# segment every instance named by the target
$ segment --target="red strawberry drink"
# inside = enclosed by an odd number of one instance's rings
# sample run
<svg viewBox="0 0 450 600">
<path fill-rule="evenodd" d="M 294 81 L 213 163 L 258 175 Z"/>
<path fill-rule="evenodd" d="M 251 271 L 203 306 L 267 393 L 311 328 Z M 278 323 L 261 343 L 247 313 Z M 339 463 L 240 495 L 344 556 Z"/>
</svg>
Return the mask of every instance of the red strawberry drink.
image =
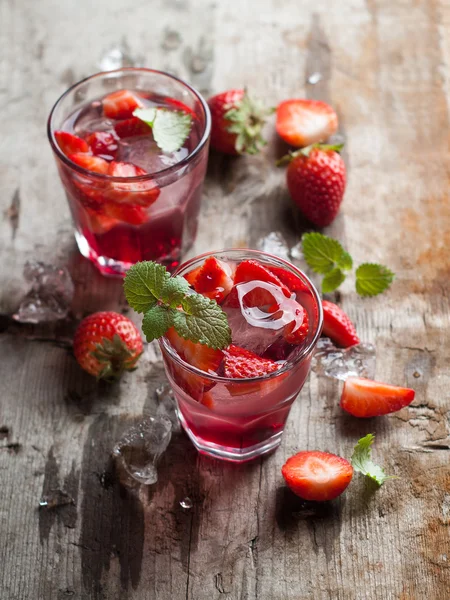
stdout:
<svg viewBox="0 0 450 600">
<path fill-rule="evenodd" d="M 56 103 L 49 117 L 48 133 L 75 224 L 75 236 L 81 253 L 88 258 L 105 274 L 123 274 L 133 263 L 144 260 L 160 261 L 171 270 L 178 265 L 181 253 L 189 247 L 195 238 L 203 180 L 206 171 L 210 124 L 209 109 L 200 95 L 185 83 L 167 74 L 146 69 L 122 69 L 92 76 L 73 86 Z"/>
<path fill-rule="evenodd" d="M 252 250 L 227 250 L 199 256 L 183 264 L 175 274 L 185 276 L 196 292 L 216 300 L 227 315 L 233 341 L 226 349 L 218 350 L 184 339 L 172 327 L 160 341 L 168 377 L 177 400 L 180 419 L 184 428 L 195 445 L 203 453 L 233 461 L 249 460 L 276 448 L 279 444 L 290 408 L 302 387 L 308 375 L 312 353 L 322 329 L 322 309 L 318 293 L 305 275 L 291 264 L 272 255 Z"/>
</svg>

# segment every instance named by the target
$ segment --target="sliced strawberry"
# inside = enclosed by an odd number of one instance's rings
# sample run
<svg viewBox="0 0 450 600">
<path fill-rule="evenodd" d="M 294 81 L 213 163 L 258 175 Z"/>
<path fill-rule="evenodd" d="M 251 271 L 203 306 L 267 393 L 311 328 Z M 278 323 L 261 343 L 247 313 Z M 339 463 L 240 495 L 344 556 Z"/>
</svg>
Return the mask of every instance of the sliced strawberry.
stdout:
<svg viewBox="0 0 450 600">
<path fill-rule="evenodd" d="M 341 398 L 340 404 L 343 409 L 354 416 L 365 418 L 383 415 L 398 411 L 411 403 L 414 399 L 415 395 L 415 391 L 411 389 L 386 384 L 366 379 L 358 378 L 348 378 L 345 382 Z"/>
<path fill-rule="evenodd" d="M 308 501 L 327 501 L 338 497 L 348 486 L 352 479 L 353 473 L 353 467 L 346 459 L 330 453 L 318 451 L 302 451 L 288 459 L 282 468 L 282 474 L 289 488 L 298 496 Z"/>
<path fill-rule="evenodd" d="M 119 138 L 125 138 L 146 135 L 150 134 L 151 130 L 150 126 L 140 119 L 136 117 L 131 118 L 127 119 L 117 122 L 114 126 L 115 131 Z"/>
<path fill-rule="evenodd" d="M 270 270 L 257 261 L 252 259 L 241 262 L 238 266 L 235 273 L 234 280 L 235 285 L 246 282 L 255 282 L 260 281 L 272 284 L 280 288 L 286 297 L 290 297 L 291 293 L 287 286 L 284 285 L 277 276 L 273 274 Z M 247 307 L 262 307 L 268 305 L 272 305 L 274 301 L 273 295 L 266 289 L 259 287 L 255 284 L 255 288 L 244 295 L 244 301 Z"/>
<path fill-rule="evenodd" d="M 332 107 L 321 101 L 301 99 L 291 99 L 280 103 L 277 108 L 276 125 L 276 129 L 281 138 L 289 144 L 296 147 L 301 147 L 326 140 L 337 131 L 338 123 L 337 115 Z"/>
<path fill-rule="evenodd" d="M 164 99 L 165 103 L 169 104 L 173 109 L 180 111 L 182 111 L 190 115 L 193 119 L 197 119 L 197 116 L 193 109 L 192 109 L 185 104 L 179 100 L 175 99 L 176 98 L 165 97 Z"/>
<path fill-rule="evenodd" d="M 80 153 L 76 153 L 68 156 L 68 158 L 76 164 L 87 170 L 91 171 L 95 173 L 103 174 L 107 174 L 109 166 L 109 163 L 100 157 L 94 156 L 88 154 Z"/>
<path fill-rule="evenodd" d="M 126 204 L 111 202 L 106 202 L 104 208 L 105 214 L 106 214 L 120 221 L 134 225 L 140 225 L 147 222 L 149 218 L 145 207 L 138 205 Z"/>
<path fill-rule="evenodd" d="M 103 131 L 97 131 L 90 134 L 86 139 L 86 141 L 89 145 L 91 151 L 94 155 L 101 156 L 110 160 L 111 160 L 115 157 L 118 147 L 117 138 L 114 133 Z"/>
<path fill-rule="evenodd" d="M 112 182 L 107 196 L 116 203 L 128 203 L 148 207 L 156 201 L 160 193 L 160 191 L 153 180 L 149 179 L 144 181 L 128 182 L 124 183 Z M 130 178 L 145 175 L 147 174 L 145 170 L 131 163 L 119 162 L 112 161 L 109 165 L 108 170 L 108 174 L 115 177 L 122 177 Z"/>
<path fill-rule="evenodd" d="M 233 285 L 232 270 L 230 265 L 213 257 L 208 257 L 198 271 L 191 284 L 197 292 L 207 297 L 216 300 L 219 304 L 228 295 Z"/>
<path fill-rule="evenodd" d="M 136 108 L 143 108 L 144 104 L 141 98 L 137 94 L 125 89 L 111 93 L 102 100 L 103 108 L 103 112 L 106 117 L 114 119 L 127 119 L 132 117 L 133 113 Z"/>
<path fill-rule="evenodd" d="M 72 155 L 70 154 L 89 152 L 89 147 L 86 141 L 79 137 L 68 132 L 64 131 L 55 131 L 54 135 L 59 147 L 63 153 L 67 156 Z"/>
<path fill-rule="evenodd" d="M 299 303 L 295 313 L 295 320 L 291 323 L 287 325 L 283 334 L 284 338 L 288 343 L 298 345 L 304 343 L 308 336 L 309 328 L 309 321 L 307 313 Z"/>
<path fill-rule="evenodd" d="M 184 277 L 193 288 L 194 284 L 197 277 L 202 267 L 203 266 L 201 266 L 192 270 L 185 274 L 184 273 Z"/>
<path fill-rule="evenodd" d="M 86 208 L 87 219 L 88 223 L 88 228 L 92 233 L 97 234 L 102 234 L 107 232 L 120 223 L 117 219 L 102 213 Z"/>
<path fill-rule="evenodd" d="M 229 378 L 237 379 L 258 377 L 266 375 L 280 369 L 280 365 L 269 359 L 263 358 L 252 352 L 235 345 L 230 345 L 227 349 L 223 351 L 224 359 L 224 368 L 225 376 Z"/>
<path fill-rule="evenodd" d="M 215 373 L 221 364 L 223 357 L 222 351 L 213 349 L 205 345 L 193 342 L 185 339 L 178 335 L 173 327 L 166 332 L 165 336 L 181 358 L 191 365 L 207 373 Z M 195 399 L 200 401 L 205 391 L 207 391 L 215 384 L 208 379 L 190 372 L 187 369 L 172 363 L 171 368 L 172 375 L 180 387 Z"/>
<path fill-rule="evenodd" d="M 309 291 L 307 286 L 298 276 L 284 268 L 280 267 L 275 267 L 271 266 L 267 268 L 291 291 L 293 293 L 301 291 Z"/>
<path fill-rule="evenodd" d="M 324 299 L 322 302 L 324 316 L 323 333 L 326 336 L 332 339 L 335 344 L 342 347 L 349 347 L 360 343 L 355 327 L 346 313 L 339 307 L 335 304 Z"/>
</svg>

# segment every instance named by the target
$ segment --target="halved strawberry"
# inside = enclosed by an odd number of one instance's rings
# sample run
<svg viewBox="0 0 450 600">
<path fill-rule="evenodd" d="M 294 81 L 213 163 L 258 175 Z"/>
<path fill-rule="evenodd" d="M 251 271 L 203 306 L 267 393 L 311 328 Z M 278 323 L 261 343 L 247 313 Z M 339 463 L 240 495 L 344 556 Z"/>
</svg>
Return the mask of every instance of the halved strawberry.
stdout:
<svg viewBox="0 0 450 600">
<path fill-rule="evenodd" d="M 286 297 L 290 297 L 291 293 L 288 287 L 283 284 L 277 276 L 273 274 L 270 270 L 257 261 L 252 259 L 241 262 L 238 266 L 235 273 L 234 280 L 235 285 L 241 283 L 262 281 L 279 287 Z M 273 295 L 266 289 L 259 287 L 255 284 L 255 288 L 247 293 L 244 297 L 245 304 L 249 307 L 261 307 L 267 305 L 273 305 L 274 301 Z"/>
<path fill-rule="evenodd" d="M 284 268 L 271 266 L 267 268 L 292 292 L 309 291 L 305 283 L 298 276 Z"/>
<path fill-rule="evenodd" d="M 353 467 L 346 459 L 330 453 L 318 451 L 302 451 L 289 458 L 282 468 L 282 474 L 289 488 L 298 496 L 308 501 L 327 501 L 338 497 L 348 486 L 352 479 L 353 473 Z"/>
<path fill-rule="evenodd" d="M 354 416 L 364 418 L 378 416 L 388 414 L 399 410 L 410 404 L 414 399 L 415 395 L 415 391 L 411 389 L 386 384 L 362 378 L 348 378 L 345 382 L 341 398 L 340 404 L 343 409 Z"/>
<path fill-rule="evenodd" d="M 107 174 L 109 166 L 109 163 L 100 157 L 94 156 L 88 154 L 80 153 L 74 153 L 76 154 L 71 154 L 67 157 L 76 164 L 87 170 L 91 171 L 95 173 L 103 174 Z"/>
<path fill-rule="evenodd" d="M 121 222 L 116 219 L 103 213 L 92 210 L 86 207 L 85 209 L 87 216 L 88 228 L 92 233 L 97 234 L 102 234 L 107 232 L 120 223 Z"/>
<path fill-rule="evenodd" d="M 166 332 L 165 336 L 181 358 L 191 365 L 207 373 L 215 373 L 219 367 L 223 358 L 223 354 L 221 350 L 215 350 L 205 345 L 193 342 L 183 338 L 172 327 Z M 172 374 L 177 383 L 190 395 L 197 400 L 200 400 L 204 392 L 210 389 L 214 384 L 208 379 L 190 372 L 186 369 L 172 362 L 171 367 Z"/>
<path fill-rule="evenodd" d="M 112 93 L 102 99 L 103 108 L 103 112 L 106 117 L 114 119 L 124 119 L 131 118 L 134 110 L 137 108 L 143 108 L 144 104 L 141 98 L 131 91 L 124 89 Z"/>
<path fill-rule="evenodd" d="M 277 108 L 276 125 L 276 129 L 281 138 L 289 144 L 296 147 L 301 147 L 326 140 L 337 131 L 338 123 L 337 115 L 332 107 L 325 103 L 317 100 L 297 99 L 290 99 L 280 103 Z"/>
<path fill-rule="evenodd" d="M 118 147 L 117 138 L 113 132 L 101 131 L 97 131 L 90 134 L 86 139 L 86 141 L 89 145 L 91 152 L 95 155 L 100 155 L 107 158 L 112 159 L 115 157 Z"/>
<path fill-rule="evenodd" d="M 196 269 L 196 275 L 191 277 L 191 281 L 188 280 L 196 291 L 207 297 L 216 300 L 219 304 L 228 294 L 233 286 L 232 269 L 230 265 L 211 256 L 207 258 L 198 270 Z"/>
<path fill-rule="evenodd" d="M 160 190 L 152 179 L 143 181 L 129 182 L 124 183 L 112 182 L 107 196 L 116 203 L 129 203 L 148 207 L 156 201 L 160 193 Z M 147 174 L 145 170 L 131 163 L 120 162 L 112 161 L 109 165 L 108 170 L 108 174 L 115 177 L 123 177 L 130 178 L 145 175 Z"/>
<path fill-rule="evenodd" d="M 324 299 L 322 302 L 324 318 L 323 330 L 323 334 L 331 339 L 337 345 L 343 347 L 349 347 L 360 343 L 355 327 L 346 313 L 339 307 L 335 304 Z"/>
<path fill-rule="evenodd" d="M 71 154 L 89 152 L 89 146 L 85 140 L 77 136 L 65 131 L 55 131 L 54 135 L 59 147 L 63 153 L 67 156 Z"/>
<path fill-rule="evenodd" d="M 183 275 L 184 277 L 192 287 L 194 287 L 194 283 L 202 267 L 203 266 L 200 266 L 196 268 Z"/>
<path fill-rule="evenodd" d="M 147 222 L 149 218 L 145 207 L 139 205 L 135 205 L 124 203 L 107 202 L 104 206 L 105 214 L 126 223 L 134 225 L 140 225 Z"/>
<path fill-rule="evenodd" d="M 309 319 L 306 311 L 299 303 L 295 313 L 295 320 L 288 324 L 285 328 L 283 335 L 284 338 L 288 343 L 298 345 L 303 343 L 307 338 L 309 330 Z"/>
<path fill-rule="evenodd" d="M 189 107 L 181 101 L 174 98 L 166 97 L 164 99 L 165 103 L 169 104 L 170 106 L 176 110 L 184 112 L 190 115 L 193 119 L 197 119 L 197 116 L 194 110 Z"/>
<path fill-rule="evenodd" d="M 151 129 L 149 125 L 140 119 L 136 117 L 132 117 L 118 122 L 114 125 L 114 129 L 119 138 L 125 138 L 139 136 L 143 135 L 147 135 L 151 133 Z"/>
<path fill-rule="evenodd" d="M 223 351 L 224 359 L 224 372 L 226 377 L 235 379 L 250 378 L 263 376 L 278 370 L 282 366 L 267 358 L 262 358 L 256 354 L 250 351 L 235 345 L 231 345 Z"/>
</svg>

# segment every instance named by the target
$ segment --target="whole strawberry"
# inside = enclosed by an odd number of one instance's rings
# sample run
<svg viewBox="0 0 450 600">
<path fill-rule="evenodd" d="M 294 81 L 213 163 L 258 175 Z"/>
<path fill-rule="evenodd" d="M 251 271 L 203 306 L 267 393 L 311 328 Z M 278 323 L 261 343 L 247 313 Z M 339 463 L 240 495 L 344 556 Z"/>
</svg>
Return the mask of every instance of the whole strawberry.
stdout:
<svg viewBox="0 0 450 600">
<path fill-rule="evenodd" d="M 111 312 L 98 312 L 91 315 L 82 320 L 75 333 L 73 347 L 76 360 L 84 370 L 100 379 L 114 379 L 119 377 L 125 370 L 133 370 L 143 350 L 142 338 L 138 330 L 131 320 L 123 315 Z"/>
<path fill-rule="evenodd" d="M 244 89 L 232 89 L 211 97 L 208 101 L 212 119 L 211 132 L 211 146 L 218 151 L 231 155 L 248 154 L 257 154 L 266 143 L 261 134 L 266 118 L 273 110 L 264 108 L 250 98 Z"/>
<path fill-rule="evenodd" d="M 344 162 L 338 151 L 343 145 L 332 146 L 315 144 L 294 152 L 280 160 L 278 164 L 282 164 L 289 161 L 287 172 L 287 186 L 292 199 L 297 205 L 306 218 L 318 227 L 324 227 L 330 224 L 337 216 L 344 194 L 346 183 L 346 171 Z"/>
</svg>

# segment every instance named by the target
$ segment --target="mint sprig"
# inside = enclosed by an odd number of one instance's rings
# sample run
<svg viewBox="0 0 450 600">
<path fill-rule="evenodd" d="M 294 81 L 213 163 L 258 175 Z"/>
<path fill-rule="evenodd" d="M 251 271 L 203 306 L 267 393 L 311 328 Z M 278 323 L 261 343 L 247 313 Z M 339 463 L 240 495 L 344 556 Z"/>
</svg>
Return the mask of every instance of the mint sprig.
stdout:
<svg viewBox="0 0 450 600">
<path fill-rule="evenodd" d="M 223 349 L 231 343 L 231 331 L 228 324 L 227 315 L 216 302 L 192 290 L 184 277 L 178 276 L 172 277 L 164 266 L 152 261 L 145 261 L 134 264 L 128 271 L 124 281 L 124 289 L 126 298 L 130 306 L 139 313 L 144 313 L 142 328 L 148 342 L 161 337 L 173 326 L 179 335 L 194 342 L 206 345 L 214 349 Z"/>
<path fill-rule="evenodd" d="M 351 458 L 351 463 L 355 471 L 360 472 L 379 485 L 380 487 L 386 480 L 396 478 L 396 476 L 387 476 L 384 469 L 373 462 L 371 456 L 371 447 L 375 438 L 373 434 L 369 433 L 364 437 L 360 439 L 354 448 L 354 451 Z"/>
<path fill-rule="evenodd" d="M 315 272 L 324 276 L 322 283 L 322 290 L 324 294 L 334 291 L 342 284 L 346 277 L 346 271 L 350 271 L 353 267 L 353 261 L 351 256 L 342 246 L 339 241 L 318 232 L 313 232 L 302 235 L 302 246 L 304 257 L 309 267 Z M 383 292 L 390 286 L 395 276 L 387 267 L 374 263 L 364 263 L 357 268 L 355 285 L 357 293 L 362 296 L 374 296 Z"/>
<path fill-rule="evenodd" d="M 162 108 L 153 108 L 141 109 L 137 108 L 132 115 L 143 121 L 152 128 L 153 137 L 156 143 L 161 150 L 166 153 L 174 152 L 180 149 L 188 137 L 190 133 L 192 125 L 192 116 L 182 111 L 175 111 Z"/>
</svg>

